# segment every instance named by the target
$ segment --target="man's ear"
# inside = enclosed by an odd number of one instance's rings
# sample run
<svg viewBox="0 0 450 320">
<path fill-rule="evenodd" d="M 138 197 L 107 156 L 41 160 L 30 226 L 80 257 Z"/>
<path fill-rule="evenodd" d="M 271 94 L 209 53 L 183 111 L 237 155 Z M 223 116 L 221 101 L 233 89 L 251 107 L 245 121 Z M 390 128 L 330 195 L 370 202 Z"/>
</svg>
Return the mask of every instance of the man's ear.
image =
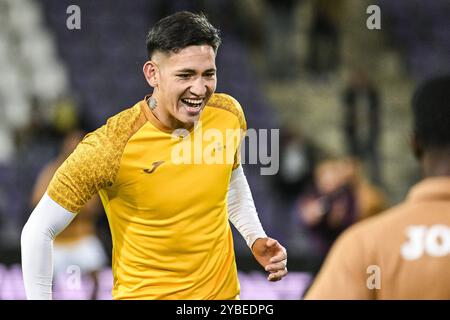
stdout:
<svg viewBox="0 0 450 320">
<path fill-rule="evenodd" d="M 146 79 L 146 80 L 150 86 L 154 88 L 158 86 L 158 67 L 154 61 L 148 60 L 143 66 L 143 72 Z"/>
<path fill-rule="evenodd" d="M 410 143 L 412 151 L 415 157 L 419 160 L 421 160 L 423 155 L 423 148 L 421 144 L 419 139 L 415 133 L 412 133 L 411 137 L 410 138 Z"/>
</svg>

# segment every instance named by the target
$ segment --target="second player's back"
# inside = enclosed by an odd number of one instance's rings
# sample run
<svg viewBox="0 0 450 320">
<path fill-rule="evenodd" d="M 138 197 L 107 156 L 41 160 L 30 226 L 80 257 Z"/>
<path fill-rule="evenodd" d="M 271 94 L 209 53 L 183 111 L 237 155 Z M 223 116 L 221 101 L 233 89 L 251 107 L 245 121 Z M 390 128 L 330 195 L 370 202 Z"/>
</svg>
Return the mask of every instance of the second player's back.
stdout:
<svg viewBox="0 0 450 320">
<path fill-rule="evenodd" d="M 362 242 L 358 244 L 368 251 L 365 255 L 367 267 L 373 266 L 367 273 L 378 271 L 381 280 L 379 289 L 372 288 L 376 299 L 450 299 L 450 237 L 450 178 L 430 178 L 419 183 L 412 189 L 406 201 L 380 215 L 364 222 L 353 231 Z"/>
</svg>

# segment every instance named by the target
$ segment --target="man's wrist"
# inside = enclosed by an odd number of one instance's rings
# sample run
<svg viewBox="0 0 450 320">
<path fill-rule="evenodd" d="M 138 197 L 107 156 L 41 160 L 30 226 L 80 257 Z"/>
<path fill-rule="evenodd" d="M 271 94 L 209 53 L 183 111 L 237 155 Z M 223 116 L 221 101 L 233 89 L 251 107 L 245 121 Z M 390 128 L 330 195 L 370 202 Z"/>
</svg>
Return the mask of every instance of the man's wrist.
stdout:
<svg viewBox="0 0 450 320">
<path fill-rule="evenodd" d="M 266 234 L 262 235 L 258 235 L 252 238 L 249 242 L 249 246 L 251 250 L 253 250 L 253 246 L 258 239 L 266 239 L 268 238 Z"/>
</svg>

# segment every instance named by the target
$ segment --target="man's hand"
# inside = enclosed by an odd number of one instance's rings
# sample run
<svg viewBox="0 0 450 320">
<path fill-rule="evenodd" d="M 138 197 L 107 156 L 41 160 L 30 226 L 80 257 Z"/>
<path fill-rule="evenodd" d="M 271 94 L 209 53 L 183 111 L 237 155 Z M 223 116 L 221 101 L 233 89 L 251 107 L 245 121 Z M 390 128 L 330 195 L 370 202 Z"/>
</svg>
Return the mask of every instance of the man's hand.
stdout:
<svg viewBox="0 0 450 320">
<path fill-rule="evenodd" d="M 252 252 L 257 261 L 270 273 L 268 277 L 268 281 L 278 281 L 288 274 L 287 267 L 287 255 L 286 250 L 283 246 L 279 244 L 277 240 L 270 238 L 258 238 L 252 246 Z"/>
</svg>

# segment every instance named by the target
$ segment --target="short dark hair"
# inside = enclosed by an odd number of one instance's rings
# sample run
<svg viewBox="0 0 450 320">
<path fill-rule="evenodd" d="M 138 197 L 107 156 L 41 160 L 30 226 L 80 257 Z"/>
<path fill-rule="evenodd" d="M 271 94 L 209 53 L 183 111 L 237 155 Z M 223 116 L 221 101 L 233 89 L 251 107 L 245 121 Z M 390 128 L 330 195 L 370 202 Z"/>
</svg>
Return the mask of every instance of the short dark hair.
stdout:
<svg viewBox="0 0 450 320">
<path fill-rule="evenodd" d="M 417 88 L 412 100 L 413 122 L 414 132 L 417 140 L 424 149 L 435 148 L 443 148 L 450 147 L 450 75 L 443 75 L 431 79 L 425 82 Z"/>
<path fill-rule="evenodd" d="M 176 52 L 188 46 L 195 45 L 201 45 L 206 44 L 211 46 L 216 53 L 221 42 L 220 31 L 210 24 L 206 17 L 203 13 L 196 14 L 188 11 L 181 11 L 166 17 L 158 21 L 150 30 L 147 35 L 146 42 L 148 55 L 150 59 L 155 51 L 160 51 L 166 53 Z"/>
</svg>

